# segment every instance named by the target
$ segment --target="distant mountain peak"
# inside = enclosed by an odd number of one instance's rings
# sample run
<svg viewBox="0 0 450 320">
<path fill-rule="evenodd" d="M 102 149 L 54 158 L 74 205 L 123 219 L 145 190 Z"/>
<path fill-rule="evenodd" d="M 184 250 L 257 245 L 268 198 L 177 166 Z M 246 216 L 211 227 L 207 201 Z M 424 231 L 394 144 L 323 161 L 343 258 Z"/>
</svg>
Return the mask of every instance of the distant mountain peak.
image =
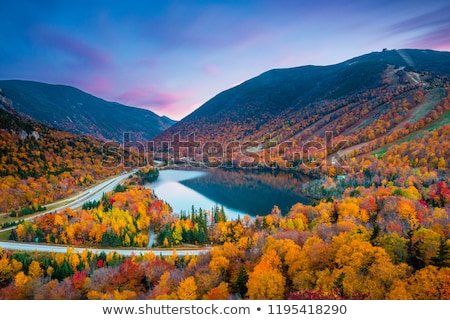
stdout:
<svg viewBox="0 0 450 320">
<path fill-rule="evenodd" d="M 134 140 L 149 140 L 174 124 L 174 121 L 166 117 L 161 117 L 148 110 L 126 106 L 119 103 L 107 101 L 67 85 L 57 85 L 25 80 L 2 80 L 0 84 L 1 92 L 0 97 L 2 106 L 10 112 L 14 111 L 42 123 L 58 129 L 74 133 L 89 135 L 98 139 L 122 141 L 123 132 L 130 132 Z"/>
<path fill-rule="evenodd" d="M 167 116 L 164 115 L 160 117 L 163 119 L 168 123 L 172 125 L 176 124 L 177 122 L 177 121 L 172 119 Z"/>
<path fill-rule="evenodd" d="M 226 142 L 236 141 L 259 141 L 269 134 L 281 140 L 285 137 L 296 137 L 314 123 L 313 132 L 324 133 L 319 128 L 320 124 L 329 124 L 336 128 L 336 124 L 345 120 L 340 118 L 355 108 L 355 113 L 368 104 L 377 109 L 376 101 L 383 100 L 388 94 L 401 100 L 403 91 L 417 90 L 417 87 L 432 88 L 437 86 L 444 87 L 447 80 L 441 78 L 450 76 L 450 52 L 413 49 L 393 49 L 365 54 L 330 66 L 302 66 L 283 69 L 272 69 L 216 95 L 183 119 L 156 137 L 155 141 L 168 141 L 178 132 L 183 138 L 195 132 L 196 140 Z"/>
</svg>

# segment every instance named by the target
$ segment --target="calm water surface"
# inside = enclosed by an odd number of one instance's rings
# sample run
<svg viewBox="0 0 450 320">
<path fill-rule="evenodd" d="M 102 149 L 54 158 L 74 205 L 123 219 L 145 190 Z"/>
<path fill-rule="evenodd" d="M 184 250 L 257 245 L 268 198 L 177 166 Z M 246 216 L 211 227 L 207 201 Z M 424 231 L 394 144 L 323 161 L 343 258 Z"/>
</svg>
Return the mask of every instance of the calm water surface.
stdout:
<svg viewBox="0 0 450 320">
<path fill-rule="evenodd" d="M 301 194 L 301 185 L 306 179 L 293 173 L 253 172 L 255 171 L 213 169 L 208 171 L 174 170 L 162 170 L 157 181 L 145 186 L 152 188 L 157 196 L 170 204 L 175 213 L 190 212 L 192 204 L 196 209 L 200 208 L 209 210 L 216 205 L 223 205 L 228 218 L 235 218 L 239 215 L 253 215 L 268 215 L 276 204 L 285 215 L 292 205 L 299 202 L 308 204 L 310 201 Z"/>
</svg>

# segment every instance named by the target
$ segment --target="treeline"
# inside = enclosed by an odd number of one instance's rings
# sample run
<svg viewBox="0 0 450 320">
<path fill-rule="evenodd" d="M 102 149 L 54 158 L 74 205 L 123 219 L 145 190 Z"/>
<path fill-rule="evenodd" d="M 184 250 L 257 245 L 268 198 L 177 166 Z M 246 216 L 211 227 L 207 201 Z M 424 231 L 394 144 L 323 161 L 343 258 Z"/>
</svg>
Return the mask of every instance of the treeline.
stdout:
<svg viewBox="0 0 450 320">
<path fill-rule="evenodd" d="M 211 239 L 210 239 L 208 231 L 213 225 L 226 222 L 227 220 L 224 208 L 215 205 L 210 212 L 202 209 L 196 210 L 193 206 L 190 215 L 183 213 L 181 213 L 178 219 L 173 224 L 166 223 L 158 235 L 157 238 L 158 243 L 165 247 L 171 247 L 182 243 L 195 244 L 209 244 Z"/>
<path fill-rule="evenodd" d="M 136 187 L 106 196 L 97 207 L 77 212 L 66 211 L 55 215 L 44 216 L 49 223 L 23 224 L 23 231 L 41 230 L 48 241 L 53 234 L 58 241 L 73 235 L 87 235 L 82 240 L 97 236 L 100 244 L 106 229 L 118 235 L 129 234 L 131 228 L 153 225 L 164 246 L 175 246 L 184 242 L 213 244 L 209 254 L 197 256 L 178 256 L 175 249 L 173 255 L 163 258 L 150 253 L 129 258 L 116 257 L 114 261 L 95 258 L 81 258 L 81 254 L 72 252 L 52 258 L 57 262 L 44 262 L 48 254 L 32 253 L 25 260 L 4 249 L 0 256 L 0 298 L 7 299 L 18 297 L 25 299 L 48 298 L 87 299 L 380 299 L 450 299 L 450 186 L 446 162 L 439 164 L 441 156 L 447 161 L 450 126 L 446 126 L 393 148 L 377 156 L 349 160 L 350 169 L 346 174 L 321 180 L 319 184 L 310 184 L 306 190 L 319 195 L 328 191 L 328 196 L 313 205 L 296 204 L 286 213 L 275 207 L 268 215 L 227 220 L 223 209 L 216 207 L 209 211 L 193 209 L 189 214 L 175 215 L 163 201 L 154 198 L 151 191 Z M 61 270 L 56 275 L 57 264 Z"/>
<path fill-rule="evenodd" d="M 136 186 L 122 187 L 116 188 L 113 192 L 103 195 L 101 200 L 84 203 L 81 210 L 65 209 L 57 213 L 51 213 L 37 217 L 32 221 L 26 221 L 18 225 L 11 235 L 11 239 L 17 241 L 35 241 L 59 244 L 82 245 L 109 247 L 127 247 L 131 246 L 142 247 L 148 244 L 148 239 L 150 224 L 161 225 L 163 221 L 169 220 L 171 216 L 171 208 L 163 202 L 155 198 L 151 190 Z"/>
<path fill-rule="evenodd" d="M 159 171 L 156 167 L 147 166 L 138 170 L 137 175 L 138 179 L 138 183 L 142 185 L 153 182 L 157 180 L 159 176 Z"/>
<path fill-rule="evenodd" d="M 34 204 L 34 205 L 27 206 L 22 208 L 18 211 L 14 210 L 11 211 L 10 216 L 11 217 L 21 217 L 27 215 L 34 214 L 32 213 L 40 212 L 46 210 L 46 207 L 44 207 L 38 204 Z"/>
<path fill-rule="evenodd" d="M 416 188 L 421 198 L 427 205 L 443 207 L 447 195 L 449 182 L 446 173 L 449 167 L 450 151 L 448 147 L 450 136 L 450 125 L 445 125 L 431 132 L 425 132 L 422 136 L 418 136 L 411 141 L 392 146 L 383 154 L 367 155 L 361 158 L 347 158 L 348 170 L 340 172 L 331 167 L 323 167 L 323 173 L 327 173 L 326 177 L 303 184 L 303 192 L 316 199 L 327 199 L 333 197 L 337 198 L 342 196 L 346 190 L 353 190 L 347 193 L 351 195 L 358 194 L 360 187 L 369 188 L 373 187 L 406 188 Z"/>
</svg>

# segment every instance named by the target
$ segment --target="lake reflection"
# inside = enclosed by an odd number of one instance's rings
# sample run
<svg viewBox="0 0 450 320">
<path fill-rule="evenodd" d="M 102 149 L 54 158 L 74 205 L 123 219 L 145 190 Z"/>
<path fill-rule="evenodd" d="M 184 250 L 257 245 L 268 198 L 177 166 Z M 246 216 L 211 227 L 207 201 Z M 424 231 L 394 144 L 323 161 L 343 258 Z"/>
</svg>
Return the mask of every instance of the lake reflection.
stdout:
<svg viewBox="0 0 450 320">
<path fill-rule="evenodd" d="M 189 212 L 193 204 L 196 209 L 200 208 L 209 210 L 215 205 L 224 206 L 228 218 L 233 218 L 247 214 L 252 216 L 269 214 L 274 205 L 278 206 L 283 214 L 287 213 L 291 206 L 298 202 L 309 203 L 308 199 L 301 195 L 301 186 L 304 177 L 299 177 L 291 173 L 283 173 L 274 174 L 270 172 L 239 171 L 215 169 L 206 171 L 162 170 L 157 181 L 146 186 L 152 188 L 157 196 L 170 204 L 175 213 L 183 212 Z"/>
</svg>

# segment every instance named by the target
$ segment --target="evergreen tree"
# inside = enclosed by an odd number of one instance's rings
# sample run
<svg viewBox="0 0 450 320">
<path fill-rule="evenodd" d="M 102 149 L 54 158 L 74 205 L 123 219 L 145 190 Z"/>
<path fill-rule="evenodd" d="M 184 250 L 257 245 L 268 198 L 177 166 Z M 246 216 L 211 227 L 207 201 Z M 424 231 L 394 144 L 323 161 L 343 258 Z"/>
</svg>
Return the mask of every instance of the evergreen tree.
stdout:
<svg viewBox="0 0 450 320">
<path fill-rule="evenodd" d="M 220 221 L 223 222 L 227 221 L 227 218 L 225 212 L 224 207 L 222 204 L 220 211 Z"/>
<path fill-rule="evenodd" d="M 435 266 L 440 268 L 445 267 L 450 267 L 450 247 L 442 237 L 440 243 L 436 256 L 431 258 L 431 264 Z"/>
<path fill-rule="evenodd" d="M 234 290 L 241 295 L 242 298 L 245 298 L 247 291 L 248 290 L 246 285 L 248 281 L 249 277 L 244 265 L 242 264 L 241 264 L 236 282 L 234 284 Z"/>
<path fill-rule="evenodd" d="M 166 223 L 163 230 L 162 230 L 158 233 L 157 240 L 159 244 L 163 244 L 164 243 L 164 239 L 167 239 L 170 245 L 174 244 L 173 243 L 172 233 L 172 229 L 170 225 L 167 223 Z"/>
<path fill-rule="evenodd" d="M 416 271 L 425 267 L 425 262 L 422 256 L 422 251 L 421 253 L 420 244 L 424 241 L 420 240 L 414 241 L 414 230 L 409 230 L 407 234 L 409 240 L 408 245 L 408 254 L 407 263 L 412 266 Z M 419 226 L 418 229 L 420 228 Z"/>
<path fill-rule="evenodd" d="M 380 232 L 380 228 L 378 224 L 375 224 L 373 228 L 373 230 L 370 237 L 370 242 L 373 244 L 371 245 L 375 245 L 375 241 L 378 237 Z"/>
</svg>

